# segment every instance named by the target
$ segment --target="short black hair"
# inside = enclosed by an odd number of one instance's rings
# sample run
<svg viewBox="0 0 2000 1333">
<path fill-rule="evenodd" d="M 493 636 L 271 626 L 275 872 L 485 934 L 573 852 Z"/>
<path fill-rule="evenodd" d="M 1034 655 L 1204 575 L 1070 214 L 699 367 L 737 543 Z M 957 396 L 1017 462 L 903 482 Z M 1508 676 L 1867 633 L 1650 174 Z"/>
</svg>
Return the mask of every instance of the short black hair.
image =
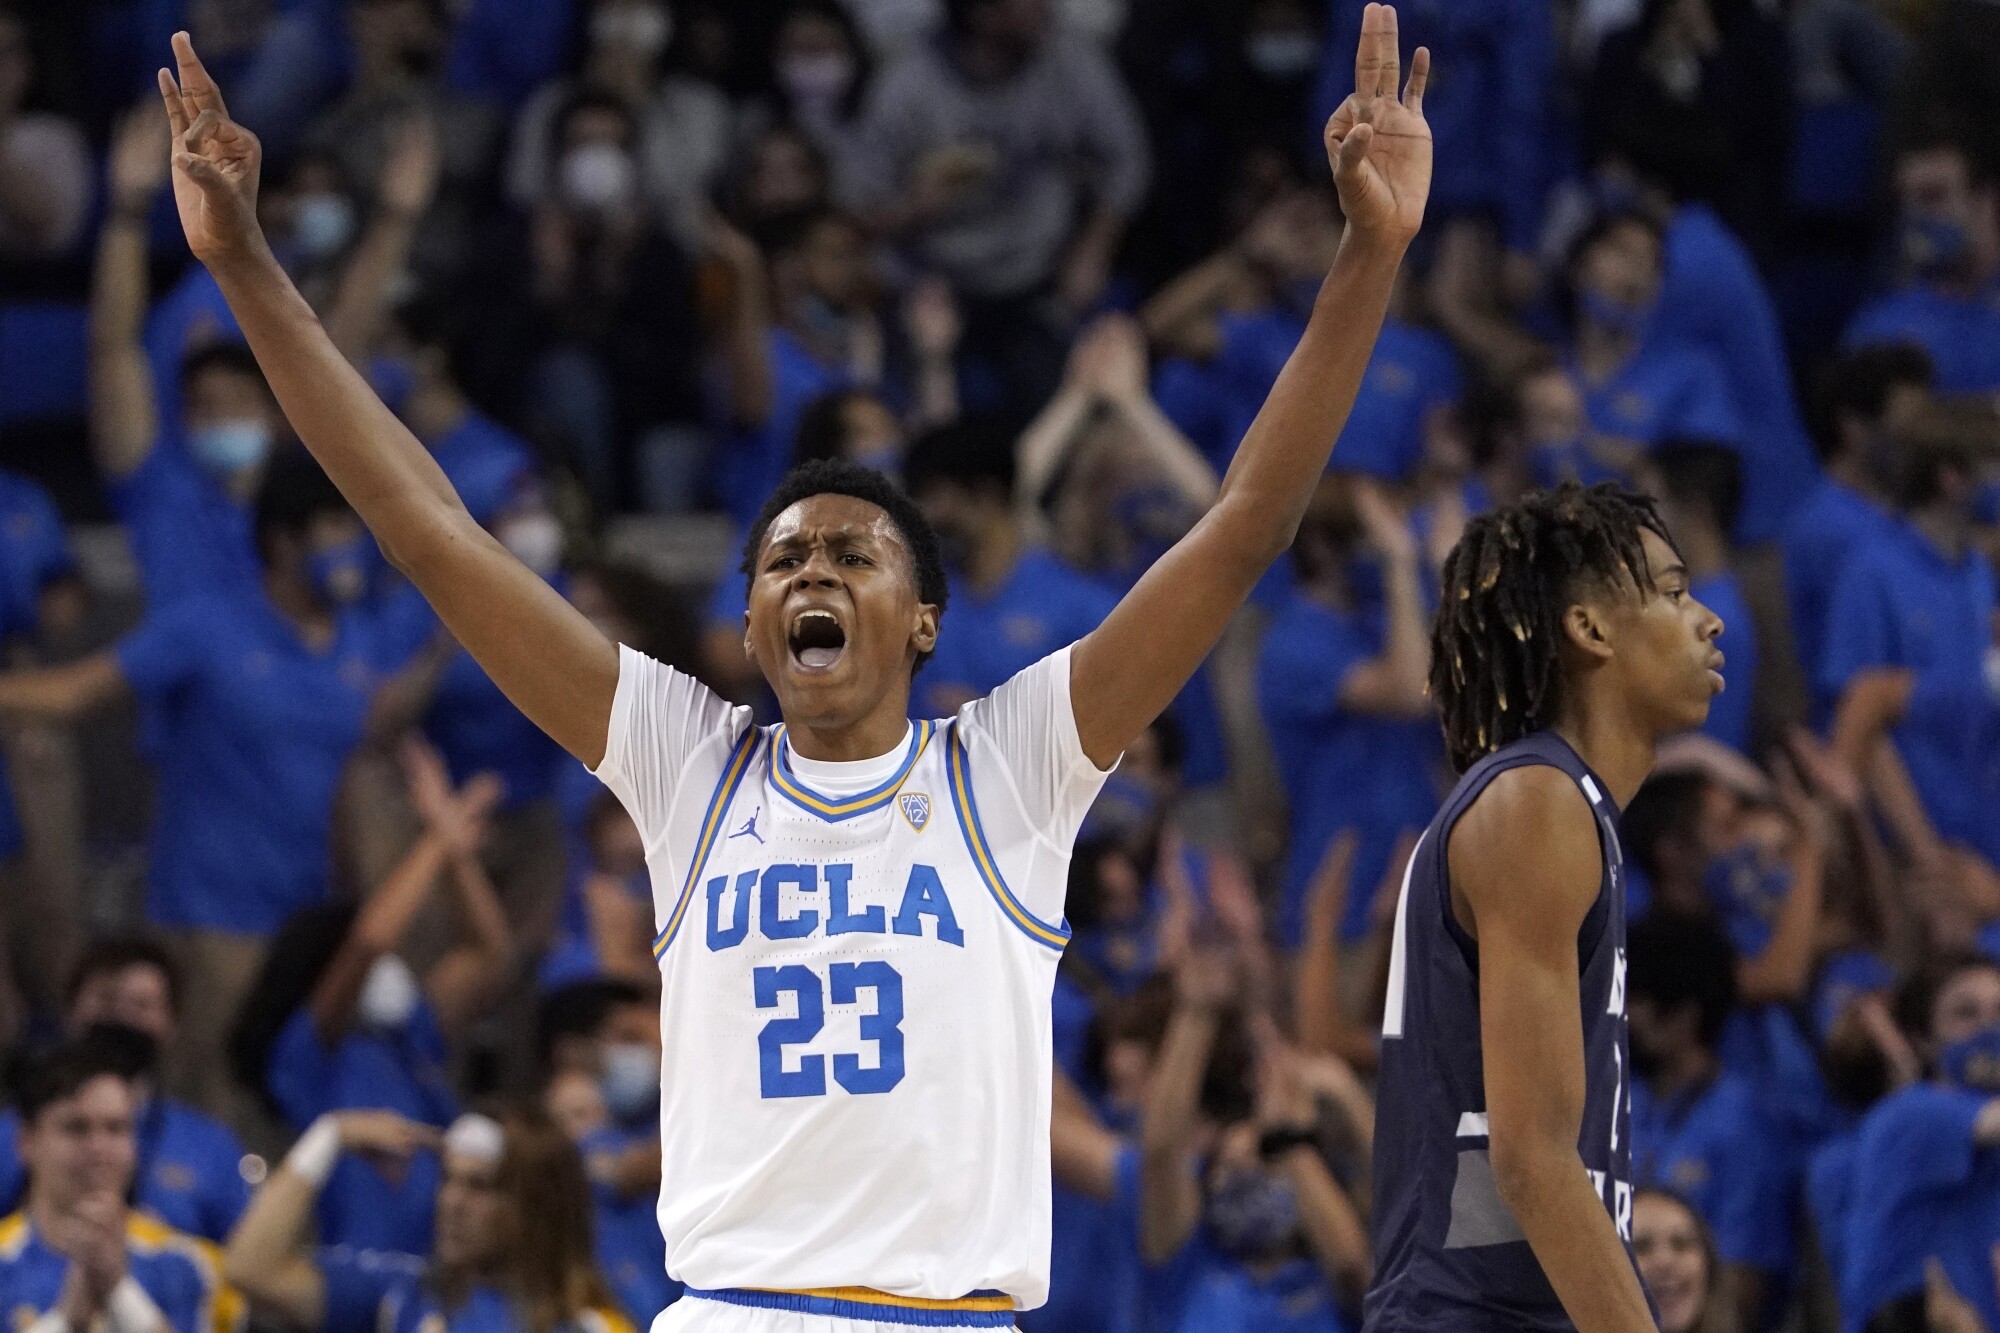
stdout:
<svg viewBox="0 0 2000 1333">
<path fill-rule="evenodd" d="M 1912 342 L 1895 342 L 1861 347 L 1830 363 L 1819 376 L 1812 402 L 1812 434 L 1820 459 L 1828 462 L 1840 455 L 1839 421 L 1842 416 L 1854 415 L 1875 423 L 1885 414 L 1892 392 L 1901 387 L 1931 388 L 1935 381 L 1935 363 L 1924 347 Z"/>
<path fill-rule="evenodd" d="M 50 1106 L 75 1096 L 82 1088 L 99 1077 L 112 1076 L 128 1082 L 133 1076 L 134 1047 L 107 1031 L 96 1030 L 27 1057 L 21 1064 L 16 1081 L 16 1106 L 23 1124 L 31 1127 Z"/>
<path fill-rule="evenodd" d="M 353 510 L 312 456 L 300 448 L 286 448 L 273 456 L 255 501 L 253 528 L 258 557 L 267 565 L 271 559 L 274 539 L 281 534 L 297 536 L 305 533 L 316 519 L 328 515 L 350 515 Z"/>
<path fill-rule="evenodd" d="M 164 946 L 155 939 L 141 935 L 123 934 L 99 937 L 88 942 L 70 972 L 64 992 L 64 1008 L 72 1007 L 85 985 L 99 976 L 141 966 L 154 968 L 164 976 L 170 1006 L 178 1015 L 181 998 L 181 980 L 177 966 Z"/>
<path fill-rule="evenodd" d="M 1736 1003 L 1735 953 L 1723 930 L 1710 918 L 1655 910 L 1629 928 L 1627 944 L 1627 994 L 1631 1000 L 1648 999 L 1667 1015 L 1691 1005 L 1697 1009 L 1697 1036 L 1704 1047 L 1713 1050 Z"/>
<path fill-rule="evenodd" d="M 571 983 L 555 989 L 544 996 L 537 1010 L 535 1041 L 538 1065 L 546 1072 L 556 1044 L 566 1038 L 595 1036 L 616 1009 L 646 1002 L 646 993 L 635 983 L 611 977 L 598 977 Z"/>
<path fill-rule="evenodd" d="M 1660 877 L 1660 845 L 1672 836 L 1691 836 L 1700 815 L 1702 801 L 1713 781 L 1704 774 L 1691 770 L 1660 771 L 1647 778 L 1621 814 L 1619 827 L 1621 844 L 1635 867 L 1651 879 Z"/>
<path fill-rule="evenodd" d="M 1716 440 L 1682 439 L 1661 443 L 1648 456 L 1660 479 L 1664 497 L 1681 506 L 1700 506 L 1725 538 L 1734 531 L 1741 504 L 1742 486 L 1742 463 L 1737 449 Z"/>
<path fill-rule="evenodd" d="M 807 461 L 791 470 L 767 500 L 747 533 L 739 571 L 754 580 L 759 554 L 772 523 L 784 510 L 805 499 L 824 494 L 844 495 L 872 504 L 885 511 L 902 538 L 914 567 L 919 602 L 936 606 L 942 616 L 949 597 L 948 578 L 936 533 L 910 495 L 883 474 L 843 459 Z M 931 654 L 919 655 L 916 664 L 919 669 Z"/>
<path fill-rule="evenodd" d="M 1968 951 L 1953 951 L 1928 962 L 1904 980 L 1893 996 L 1892 1012 L 1898 1026 L 1913 1039 L 1926 1041 L 1930 1039 L 1935 1007 L 1944 990 L 1961 975 L 1973 971 L 2000 972 L 2000 963 L 1981 954 Z"/>
<path fill-rule="evenodd" d="M 190 350 L 182 357 L 179 367 L 180 382 L 184 390 L 200 376 L 212 370 L 220 370 L 249 377 L 268 387 L 261 367 L 247 345 L 233 339 L 218 339 L 202 343 Z"/>
<path fill-rule="evenodd" d="M 1551 492 L 1532 492 L 1516 503 L 1472 519 L 1445 562 L 1431 639 L 1430 692 L 1437 704 L 1451 762 L 1461 772 L 1486 755 L 1552 723 L 1563 702 L 1559 649 L 1562 616 L 1582 580 L 1633 581 L 1643 597 L 1654 589 L 1642 542 L 1648 530 L 1672 547 L 1672 540 L 1651 499 L 1608 482 L 1586 488 L 1568 482 Z"/>
<path fill-rule="evenodd" d="M 1017 423 L 1013 416 L 998 412 L 977 412 L 925 432 L 912 443 L 903 468 L 905 483 L 911 495 L 919 495 L 934 481 L 951 482 L 972 490 L 986 489 L 1011 497 L 1016 483 Z"/>
</svg>

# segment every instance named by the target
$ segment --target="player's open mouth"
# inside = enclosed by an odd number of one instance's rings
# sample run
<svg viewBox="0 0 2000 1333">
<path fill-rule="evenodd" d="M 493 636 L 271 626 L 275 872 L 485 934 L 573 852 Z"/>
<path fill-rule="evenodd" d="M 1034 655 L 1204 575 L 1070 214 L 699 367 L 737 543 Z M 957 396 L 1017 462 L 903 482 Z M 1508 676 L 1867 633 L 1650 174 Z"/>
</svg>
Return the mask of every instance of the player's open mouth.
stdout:
<svg viewBox="0 0 2000 1333">
<path fill-rule="evenodd" d="M 807 671 L 825 671 L 835 666 L 844 653 L 848 638 L 844 629 L 831 611 L 815 610 L 802 611 L 793 621 L 788 638 L 789 649 L 796 664 Z"/>
</svg>

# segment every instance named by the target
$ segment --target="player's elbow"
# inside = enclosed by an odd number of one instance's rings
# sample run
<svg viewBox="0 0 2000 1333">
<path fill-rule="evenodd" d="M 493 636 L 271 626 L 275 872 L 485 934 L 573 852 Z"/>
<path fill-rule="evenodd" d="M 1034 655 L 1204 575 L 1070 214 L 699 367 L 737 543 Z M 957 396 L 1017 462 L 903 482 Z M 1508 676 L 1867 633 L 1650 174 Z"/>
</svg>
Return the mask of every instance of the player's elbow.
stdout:
<svg viewBox="0 0 2000 1333">
<path fill-rule="evenodd" d="M 1496 1126 L 1489 1143 L 1489 1156 L 1496 1193 L 1518 1220 L 1525 1221 L 1540 1211 L 1545 1200 L 1549 1198 L 1561 1172 L 1581 1170 L 1580 1160 L 1572 1144 L 1530 1130 L 1504 1133 Z"/>
</svg>

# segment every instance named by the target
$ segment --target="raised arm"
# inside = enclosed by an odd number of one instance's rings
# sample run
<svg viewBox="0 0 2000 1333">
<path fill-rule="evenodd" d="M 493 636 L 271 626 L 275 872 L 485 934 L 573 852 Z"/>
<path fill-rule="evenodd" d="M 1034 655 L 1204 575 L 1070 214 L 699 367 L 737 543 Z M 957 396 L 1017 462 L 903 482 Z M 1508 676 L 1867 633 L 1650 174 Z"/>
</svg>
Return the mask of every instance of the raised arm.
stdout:
<svg viewBox="0 0 2000 1333">
<path fill-rule="evenodd" d="M 603 754 L 618 673 L 618 649 L 555 591 L 475 523 L 432 457 L 382 403 L 336 347 L 274 258 L 254 216 L 262 152 L 254 135 L 229 119 L 222 97 L 184 33 L 173 38 L 180 80 L 163 69 L 158 78 L 173 134 L 172 178 L 176 200 L 191 248 L 213 273 L 293 428 L 372 531 L 388 559 L 417 585 L 452 632 L 518 708 L 587 766 L 596 767 Z"/>
<path fill-rule="evenodd" d="M 380 333 L 394 285 L 403 272 L 419 225 L 435 194 L 440 166 L 436 130 L 426 113 L 418 112 L 395 126 L 390 133 L 388 151 L 376 183 L 376 208 L 345 266 L 324 322 L 328 336 L 353 365 L 363 367 Z"/>
<path fill-rule="evenodd" d="M 1455 896 L 1462 895 L 1477 941 L 1482 1044 L 1492 1167 L 1496 1185 L 1579 1333 L 1651 1333 L 1655 1328 L 1643 1290 L 1611 1217 L 1580 1160 L 1578 1148 L 1586 1091 L 1577 935 L 1598 893 L 1602 868 L 1597 828 L 1586 802 L 1567 776 L 1552 768 L 1530 765 L 1499 775 L 1455 826 L 1447 849 Z"/>
<path fill-rule="evenodd" d="M 1234 458 L 1216 502 L 1192 530 L 1154 565 L 1100 627 L 1080 642 L 1071 661 L 1071 693 L 1083 750 L 1098 765 L 1107 767 L 1180 691 L 1267 567 L 1289 546 L 1354 400 L 1385 314 L 1401 257 L 1420 224 L 1430 181 L 1431 135 L 1420 110 L 1430 56 L 1420 47 L 1401 101 L 1395 92 L 1400 74 L 1395 13 L 1388 5 L 1369 5 L 1357 58 L 1356 91 L 1329 120 L 1325 138 L 1347 223 L 1336 260 L 1324 283 L 1306 330 Z"/>
<path fill-rule="evenodd" d="M 137 470 L 151 453 L 158 431 L 154 378 L 141 338 L 148 301 L 148 226 L 153 204 L 166 178 L 164 134 L 156 116 L 146 107 L 124 116 L 113 142 L 109 164 L 109 209 L 101 231 L 92 283 L 89 326 L 89 423 L 93 457 L 103 479 L 116 482 Z"/>
<path fill-rule="evenodd" d="M 1154 1266 L 1167 1262 L 1186 1244 L 1199 1224 L 1202 1208 L 1197 1135 L 1202 1083 L 1229 1004 L 1235 993 L 1235 958 L 1227 952 L 1205 951 L 1188 956 L 1177 970 L 1175 1006 L 1146 1091 L 1140 1130 L 1140 1208 L 1139 1241 L 1143 1261 Z"/>
</svg>

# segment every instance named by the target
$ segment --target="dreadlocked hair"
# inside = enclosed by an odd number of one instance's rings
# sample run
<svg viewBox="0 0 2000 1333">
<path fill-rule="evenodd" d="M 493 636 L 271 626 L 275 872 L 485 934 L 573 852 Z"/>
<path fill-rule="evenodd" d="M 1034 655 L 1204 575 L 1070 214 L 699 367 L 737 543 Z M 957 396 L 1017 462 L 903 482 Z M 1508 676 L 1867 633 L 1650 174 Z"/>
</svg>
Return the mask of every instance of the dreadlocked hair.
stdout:
<svg viewBox="0 0 2000 1333">
<path fill-rule="evenodd" d="M 1641 542 L 1646 530 L 1673 544 L 1652 499 L 1607 482 L 1585 488 L 1571 482 L 1551 492 L 1532 492 L 1513 505 L 1472 519 L 1445 562 L 1432 636 L 1429 690 L 1439 708 L 1446 744 L 1455 770 L 1462 772 L 1486 755 L 1550 724 L 1560 704 L 1559 624 L 1579 580 L 1633 581 L 1644 594 L 1654 590 Z"/>
</svg>

